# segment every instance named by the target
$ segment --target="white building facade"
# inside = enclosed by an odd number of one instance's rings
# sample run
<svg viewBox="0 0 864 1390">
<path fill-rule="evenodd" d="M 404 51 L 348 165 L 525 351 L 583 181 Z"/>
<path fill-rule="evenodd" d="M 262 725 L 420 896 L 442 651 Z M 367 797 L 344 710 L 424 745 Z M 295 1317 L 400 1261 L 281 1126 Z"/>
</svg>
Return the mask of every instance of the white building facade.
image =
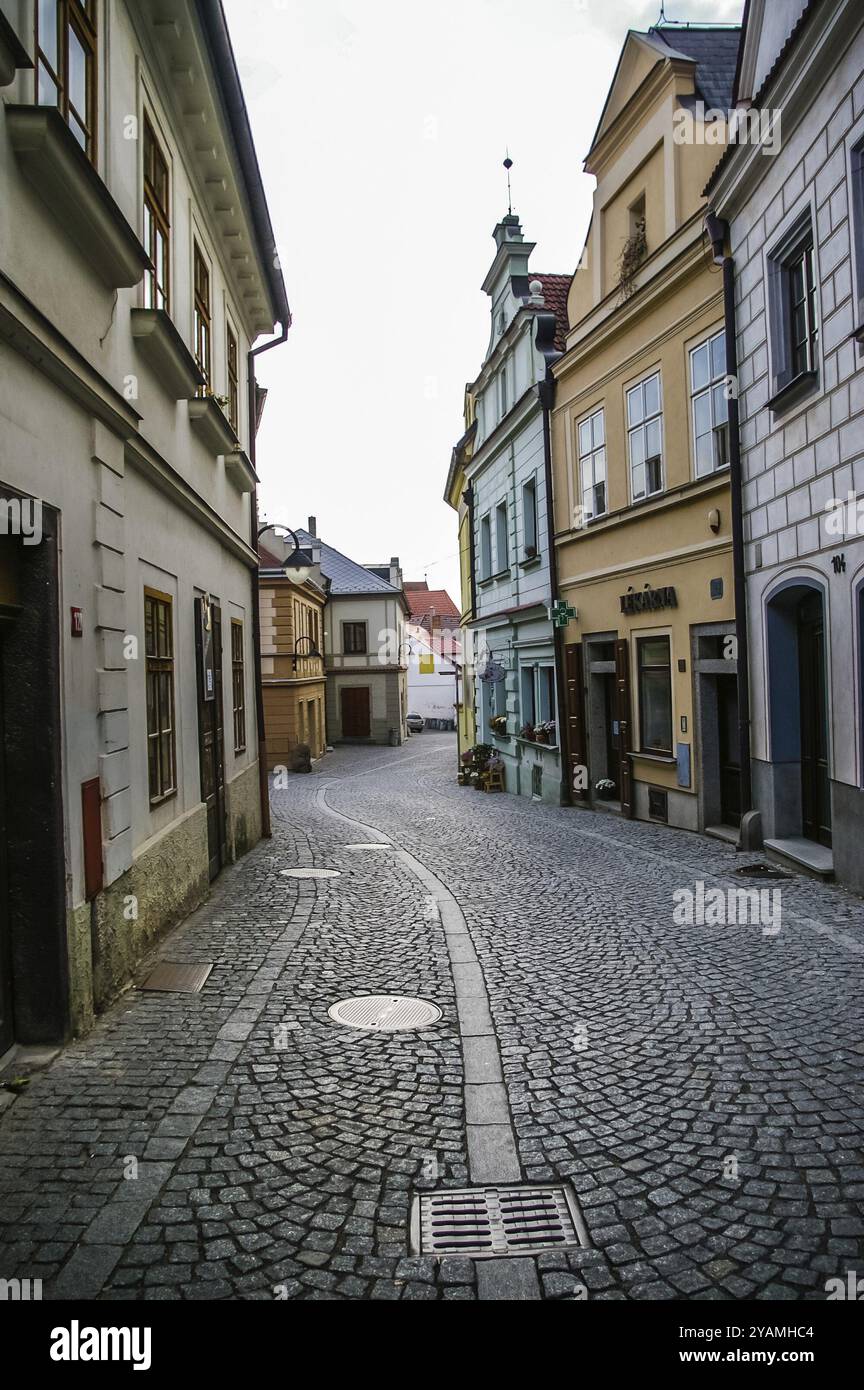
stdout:
<svg viewBox="0 0 864 1390">
<path fill-rule="evenodd" d="M 220 867 L 254 845 L 262 827 L 254 689 L 253 576 L 256 569 L 254 431 L 257 409 L 249 353 L 256 339 L 291 321 L 222 7 L 190 0 L 3 0 L 0 21 L 0 418 L 2 679 L 6 760 L 4 910 L 0 936 L 0 1054 L 11 1042 L 52 1042 L 86 1029 L 95 1014 L 130 978 L 155 939 L 202 901 Z M 38 543 L 11 522 L 35 509 L 40 518 Z"/>
<path fill-rule="evenodd" d="M 750 0 L 739 68 L 737 101 L 766 114 L 771 155 L 754 142 L 731 147 L 709 188 L 713 210 L 730 225 L 730 251 L 734 260 L 752 728 L 753 798 L 768 848 L 792 861 L 864 891 L 864 681 L 864 410 L 864 11 L 857 1 Z"/>
<path fill-rule="evenodd" d="M 476 401 L 477 432 L 473 453 L 466 470 L 472 544 L 471 570 L 474 617 L 469 626 L 476 670 L 475 709 L 478 742 L 492 745 L 504 761 L 506 790 L 552 803 L 562 801 L 562 767 L 555 644 L 550 612 L 552 590 L 548 526 L 546 433 L 541 389 L 546 379 L 548 359 L 538 344 L 547 343 L 549 353 L 556 351 L 555 338 L 564 329 L 570 276 L 529 274 L 529 259 L 535 245 L 525 242 L 518 218 L 510 212 L 495 229 L 496 256 L 482 287 L 490 299 L 491 329 L 488 351 L 477 379 L 467 388 Z"/>
</svg>

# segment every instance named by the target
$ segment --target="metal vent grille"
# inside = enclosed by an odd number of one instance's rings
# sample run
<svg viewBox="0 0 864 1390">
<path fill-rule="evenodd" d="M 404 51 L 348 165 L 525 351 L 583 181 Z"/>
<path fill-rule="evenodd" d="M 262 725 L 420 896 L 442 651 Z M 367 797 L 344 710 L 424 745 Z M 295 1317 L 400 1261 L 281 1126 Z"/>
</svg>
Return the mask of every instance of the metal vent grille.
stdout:
<svg viewBox="0 0 864 1390">
<path fill-rule="evenodd" d="M 412 1212 L 412 1245 L 416 1253 L 444 1256 L 461 1255 L 477 1259 L 529 1254 L 588 1246 L 588 1235 L 572 1194 L 565 1187 L 517 1187 L 496 1186 L 421 1194 L 415 1200 Z"/>
<path fill-rule="evenodd" d="M 199 993 L 214 967 L 212 963 L 197 964 L 162 962 L 154 970 L 141 986 L 141 990 L 158 992 Z"/>
<path fill-rule="evenodd" d="M 352 1028 L 369 1031 L 392 1032 L 425 1028 L 439 1021 L 442 1015 L 438 1007 L 425 1000 L 409 997 L 372 995 L 356 997 L 338 1002 L 328 1010 L 329 1016 L 336 1022 Z"/>
</svg>

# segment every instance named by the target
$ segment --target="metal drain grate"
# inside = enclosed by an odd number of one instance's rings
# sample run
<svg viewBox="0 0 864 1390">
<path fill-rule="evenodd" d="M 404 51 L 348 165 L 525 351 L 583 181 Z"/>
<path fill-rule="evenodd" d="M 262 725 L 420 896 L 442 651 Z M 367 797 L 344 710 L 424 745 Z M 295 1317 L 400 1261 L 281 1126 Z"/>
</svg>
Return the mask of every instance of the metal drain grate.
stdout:
<svg viewBox="0 0 864 1390">
<path fill-rule="evenodd" d="M 793 878 L 791 874 L 774 865 L 754 863 L 738 867 L 734 871 L 735 875 L 746 878 L 780 880 L 786 880 Z"/>
<path fill-rule="evenodd" d="M 154 970 L 140 988 L 148 991 L 186 993 L 199 993 L 214 967 L 212 963 L 196 964 L 162 962 Z"/>
<path fill-rule="evenodd" d="M 482 1188 L 444 1191 L 416 1196 L 412 1210 L 411 1241 L 414 1253 L 443 1256 L 462 1255 L 477 1259 L 529 1254 L 589 1246 L 588 1236 L 573 1196 L 566 1187 L 491 1186 Z"/>
<path fill-rule="evenodd" d="M 373 995 L 350 998 L 337 1003 L 328 1010 L 329 1016 L 336 1022 L 348 1027 L 369 1031 L 389 1032 L 418 1029 L 430 1026 L 440 1020 L 442 1013 L 438 1007 L 424 1000 L 411 997 Z"/>
</svg>

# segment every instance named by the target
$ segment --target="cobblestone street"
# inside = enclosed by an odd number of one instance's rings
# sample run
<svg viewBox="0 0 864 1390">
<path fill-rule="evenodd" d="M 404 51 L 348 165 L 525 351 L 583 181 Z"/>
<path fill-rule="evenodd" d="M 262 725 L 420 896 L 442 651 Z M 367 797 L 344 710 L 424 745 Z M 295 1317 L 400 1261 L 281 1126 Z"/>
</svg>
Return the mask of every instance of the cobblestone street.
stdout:
<svg viewBox="0 0 864 1390">
<path fill-rule="evenodd" d="M 274 795 L 274 835 L 222 878 L 209 902 L 161 945 L 160 959 L 215 964 L 200 995 L 128 992 L 83 1041 L 70 1045 L 0 1116 L 0 1278 L 43 1279 L 45 1298 L 162 1299 L 469 1299 L 480 1297 L 627 1299 L 825 1299 L 825 1281 L 862 1267 L 862 991 L 864 905 L 837 888 L 798 877 L 782 882 L 782 929 L 675 923 L 673 893 L 697 885 L 741 888 L 731 846 L 662 827 L 457 788 L 453 737 L 425 733 L 400 749 L 343 748 Z M 578 1199 L 591 1247 L 518 1260 L 476 1261 L 411 1255 L 409 1212 L 416 1191 L 496 1181 L 569 1182 Z M 415 995 L 438 1004 L 442 1021 L 418 1032 L 373 1033 L 340 1027 L 327 1014 L 334 1002 L 361 994 Z M 285 869 L 338 870 L 339 878 L 293 878 Z"/>
</svg>

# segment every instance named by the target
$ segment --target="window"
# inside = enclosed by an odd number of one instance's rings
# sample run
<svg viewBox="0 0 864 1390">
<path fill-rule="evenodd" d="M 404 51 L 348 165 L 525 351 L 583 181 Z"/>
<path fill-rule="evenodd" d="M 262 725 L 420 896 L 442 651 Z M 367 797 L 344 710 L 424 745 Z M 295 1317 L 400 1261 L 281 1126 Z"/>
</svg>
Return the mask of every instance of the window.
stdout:
<svg viewBox="0 0 864 1390">
<path fill-rule="evenodd" d="M 539 551 L 537 509 L 536 480 L 532 478 L 523 484 L 522 493 L 523 533 L 524 555 L 525 559 L 533 559 Z"/>
<path fill-rule="evenodd" d="M 605 428 L 604 412 L 601 408 L 579 424 L 578 430 L 583 519 L 588 520 L 604 514 L 607 510 Z"/>
<path fill-rule="evenodd" d="M 507 413 L 509 406 L 509 401 L 507 371 L 507 365 L 505 361 L 498 378 L 499 386 L 499 394 L 500 416 L 503 417 Z"/>
<path fill-rule="evenodd" d="M 232 619 L 231 626 L 232 698 L 233 713 L 234 747 L 235 754 L 245 751 L 246 745 L 245 676 L 244 647 L 244 635 L 242 621 Z"/>
<path fill-rule="evenodd" d="M 194 251 L 194 332 L 196 361 L 206 381 L 199 391 L 199 395 L 207 395 L 211 388 L 211 305 L 210 272 L 200 249 L 196 243 Z"/>
<path fill-rule="evenodd" d="M 161 802 L 176 792 L 176 738 L 174 722 L 174 686 L 173 609 L 171 597 L 145 589 L 145 649 L 149 792 L 151 805 Z"/>
<path fill-rule="evenodd" d="M 690 351 L 691 392 L 694 435 L 694 455 L 696 476 L 702 476 L 727 466 L 729 462 L 728 439 L 728 401 L 726 387 L 725 332 L 719 332 Z"/>
<path fill-rule="evenodd" d="M 631 499 L 636 501 L 662 491 L 662 404 L 660 375 L 658 371 L 627 392 L 628 439 L 631 480 Z"/>
<path fill-rule="evenodd" d="M 235 434 L 239 434 L 239 353 L 237 339 L 229 323 L 227 327 L 227 365 L 228 387 L 228 419 Z"/>
<path fill-rule="evenodd" d="M 36 99 L 39 105 L 56 106 L 91 162 L 96 160 L 96 37 L 95 16 L 96 0 L 36 0 Z"/>
<path fill-rule="evenodd" d="M 860 327 L 864 305 L 864 140 L 859 140 L 850 151 L 849 172 L 850 194 L 852 213 L 852 223 L 856 285 L 855 300 L 857 306 L 856 317 L 856 327 Z"/>
<path fill-rule="evenodd" d="M 366 654 L 368 649 L 367 644 L 367 626 L 365 622 L 343 622 L 342 626 L 343 636 L 343 653 L 348 654 Z"/>
<path fill-rule="evenodd" d="M 170 230 L 169 173 L 167 164 L 149 119 L 145 117 L 143 146 L 144 154 L 144 244 L 153 266 L 144 276 L 145 308 L 169 310 L 170 273 L 169 266 Z"/>
<path fill-rule="evenodd" d="M 496 507 L 496 569 L 499 573 L 509 568 L 509 538 L 508 509 L 505 501 Z"/>
<path fill-rule="evenodd" d="M 666 637 L 637 638 L 641 751 L 663 755 L 672 755 L 672 699 L 670 638 Z"/>
<path fill-rule="evenodd" d="M 814 243 L 809 209 L 806 216 L 798 221 L 778 247 L 768 256 L 770 328 L 773 385 L 775 397 L 789 387 L 811 385 L 818 371 L 819 332 Z"/>
<path fill-rule="evenodd" d="M 487 514 L 480 520 L 480 579 L 490 578 L 492 571 L 491 526 L 491 517 Z"/>
<path fill-rule="evenodd" d="M 523 727 L 528 726 L 535 727 L 540 724 L 556 721 L 556 713 L 555 670 L 553 665 L 540 665 L 533 667 L 523 666 L 521 672 L 521 719 Z"/>
</svg>

